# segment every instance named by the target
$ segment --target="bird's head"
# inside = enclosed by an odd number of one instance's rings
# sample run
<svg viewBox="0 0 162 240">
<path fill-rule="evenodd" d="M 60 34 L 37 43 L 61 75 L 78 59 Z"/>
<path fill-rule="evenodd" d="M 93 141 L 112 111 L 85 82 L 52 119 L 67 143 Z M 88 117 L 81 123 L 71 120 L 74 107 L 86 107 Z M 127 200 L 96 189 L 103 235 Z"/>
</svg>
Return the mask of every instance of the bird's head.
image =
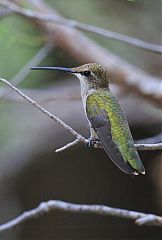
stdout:
<svg viewBox="0 0 162 240">
<path fill-rule="evenodd" d="M 100 65 L 96 63 L 87 63 L 89 64 L 85 64 L 78 67 L 73 68 L 55 67 L 33 67 L 30 69 L 35 70 L 55 70 L 64 71 L 75 75 L 79 78 L 80 82 L 84 84 L 88 84 L 90 87 L 91 88 L 97 89 L 102 88 L 108 88 L 109 82 L 109 75 L 107 71 Z"/>
</svg>

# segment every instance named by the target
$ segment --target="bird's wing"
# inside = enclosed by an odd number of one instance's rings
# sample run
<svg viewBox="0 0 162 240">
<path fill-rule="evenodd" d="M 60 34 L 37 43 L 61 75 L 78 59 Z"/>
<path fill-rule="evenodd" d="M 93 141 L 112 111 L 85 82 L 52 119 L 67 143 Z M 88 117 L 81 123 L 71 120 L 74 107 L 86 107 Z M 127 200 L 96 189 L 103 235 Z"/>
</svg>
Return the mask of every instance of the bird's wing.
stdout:
<svg viewBox="0 0 162 240">
<path fill-rule="evenodd" d="M 111 124 L 108 114 L 108 112 L 104 109 L 104 105 L 102 109 L 102 103 L 103 105 L 106 103 L 102 102 L 102 98 L 100 95 L 100 99 L 97 100 L 97 95 L 94 97 L 92 99 L 90 94 L 87 98 L 86 103 L 86 108 L 87 116 L 90 122 L 92 127 L 95 131 L 96 132 L 98 137 L 102 144 L 104 149 L 114 163 L 118 167 L 123 171 L 128 174 L 137 174 L 135 170 L 129 163 L 129 162 L 124 159 L 121 153 L 119 148 L 119 144 L 115 141 L 114 141 L 112 137 Z M 105 100 L 103 97 L 103 101 Z"/>
</svg>

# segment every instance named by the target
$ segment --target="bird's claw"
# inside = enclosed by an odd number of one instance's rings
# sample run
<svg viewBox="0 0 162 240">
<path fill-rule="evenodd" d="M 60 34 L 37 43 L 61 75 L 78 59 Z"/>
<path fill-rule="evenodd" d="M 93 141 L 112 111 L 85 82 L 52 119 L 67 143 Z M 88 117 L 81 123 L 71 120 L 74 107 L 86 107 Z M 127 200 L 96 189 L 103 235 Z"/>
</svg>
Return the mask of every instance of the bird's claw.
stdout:
<svg viewBox="0 0 162 240">
<path fill-rule="evenodd" d="M 89 142 L 85 144 L 85 147 L 93 147 L 97 148 L 98 144 L 100 143 L 99 139 L 89 138 L 88 141 Z"/>
</svg>

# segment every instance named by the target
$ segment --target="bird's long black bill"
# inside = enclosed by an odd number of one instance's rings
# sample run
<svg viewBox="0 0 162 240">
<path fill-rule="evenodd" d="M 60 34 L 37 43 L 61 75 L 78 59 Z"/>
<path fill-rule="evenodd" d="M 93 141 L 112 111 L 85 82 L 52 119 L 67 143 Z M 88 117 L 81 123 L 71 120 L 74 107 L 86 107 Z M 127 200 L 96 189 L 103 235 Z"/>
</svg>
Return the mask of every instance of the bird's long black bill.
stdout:
<svg viewBox="0 0 162 240">
<path fill-rule="evenodd" d="M 39 66 L 41 67 L 32 67 L 31 70 L 55 70 L 62 71 L 70 73 L 75 73 L 75 71 L 73 71 L 73 70 L 69 68 L 59 67 L 45 67 L 41 66 L 43 67 Z"/>
</svg>

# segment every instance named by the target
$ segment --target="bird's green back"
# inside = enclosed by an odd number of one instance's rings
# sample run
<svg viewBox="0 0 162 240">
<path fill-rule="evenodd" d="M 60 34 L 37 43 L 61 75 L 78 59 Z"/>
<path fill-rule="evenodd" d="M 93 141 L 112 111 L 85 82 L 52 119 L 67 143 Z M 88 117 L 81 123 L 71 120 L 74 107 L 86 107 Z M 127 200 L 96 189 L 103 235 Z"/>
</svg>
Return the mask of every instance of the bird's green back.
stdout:
<svg viewBox="0 0 162 240">
<path fill-rule="evenodd" d="M 128 161 L 131 166 L 136 170 L 139 171 L 144 172 L 144 168 L 139 156 L 134 146 L 134 142 L 128 125 L 127 120 L 115 95 L 109 90 L 96 90 L 91 94 L 87 97 L 86 106 L 87 112 L 87 116 L 96 117 L 94 116 L 98 114 L 103 111 L 102 110 L 106 111 L 106 114 L 111 126 L 111 133 L 113 142 L 116 144 L 119 150 L 125 161 Z"/>
</svg>

